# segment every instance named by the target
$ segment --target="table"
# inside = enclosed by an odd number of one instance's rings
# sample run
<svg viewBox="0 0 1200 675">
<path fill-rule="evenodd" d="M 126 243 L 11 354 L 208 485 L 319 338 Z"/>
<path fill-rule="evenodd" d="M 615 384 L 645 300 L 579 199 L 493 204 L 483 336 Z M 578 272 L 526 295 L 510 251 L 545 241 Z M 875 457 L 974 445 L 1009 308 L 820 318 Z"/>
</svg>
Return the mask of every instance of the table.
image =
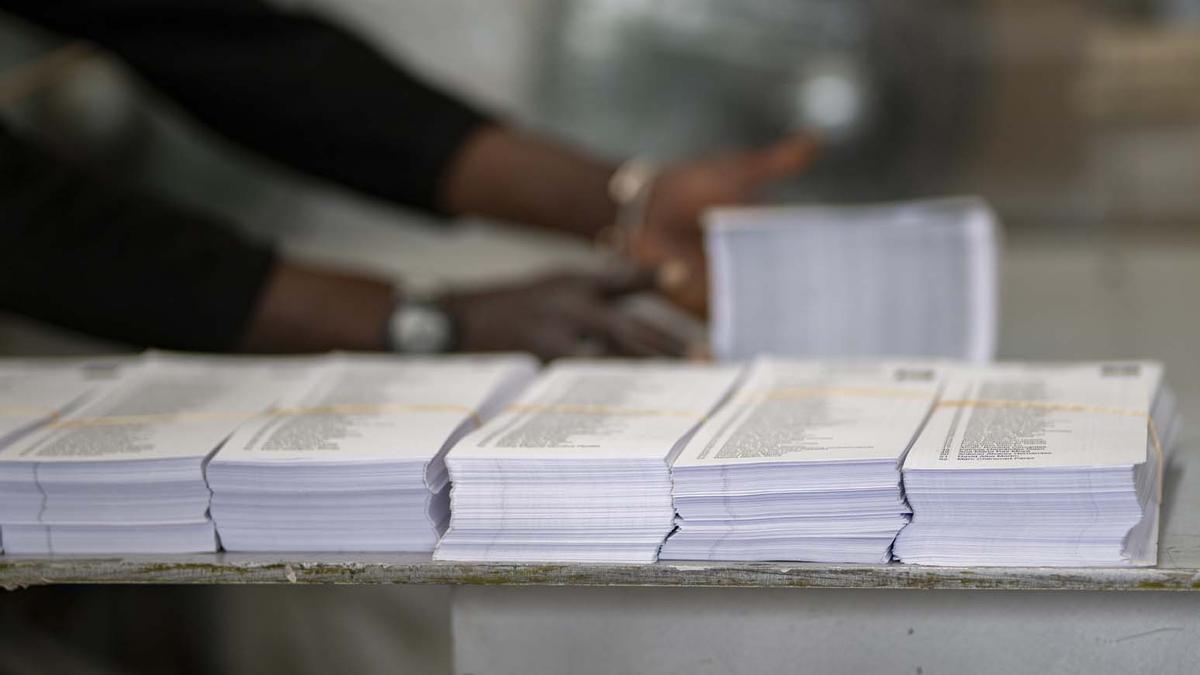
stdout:
<svg viewBox="0 0 1200 675">
<path fill-rule="evenodd" d="M 1003 357 L 1056 359 L 1151 357 L 1166 361 L 1168 380 L 1180 396 L 1185 425 L 1179 451 L 1170 457 L 1166 471 L 1159 567 L 1151 569 L 941 568 L 889 565 L 760 564 L 532 565 L 439 563 L 419 555 L 256 555 L 0 557 L 0 585 L 9 588 L 48 583 L 353 584 L 456 584 L 452 610 L 456 673 L 712 673 L 790 671 L 802 666 L 813 671 L 1003 672 L 1071 670 L 1196 673 L 1200 658 L 1200 437 L 1189 424 L 1200 419 L 1200 360 L 1193 357 L 1200 340 L 1200 316 L 1189 307 L 1189 295 L 1200 292 L 1200 248 L 1194 243 L 1013 241 L 1004 264 Z"/>
</svg>

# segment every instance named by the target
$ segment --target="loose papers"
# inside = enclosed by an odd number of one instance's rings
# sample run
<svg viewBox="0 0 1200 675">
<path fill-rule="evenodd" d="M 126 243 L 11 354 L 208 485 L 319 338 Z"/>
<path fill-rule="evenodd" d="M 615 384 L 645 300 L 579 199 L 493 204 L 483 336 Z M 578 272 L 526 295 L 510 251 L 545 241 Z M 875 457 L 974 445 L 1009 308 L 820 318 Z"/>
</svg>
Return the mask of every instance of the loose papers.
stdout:
<svg viewBox="0 0 1200 675">
<path fill-rule="evenodd" d="M 556 363 L 515 403 L 482 428 L 463 438 L 446 458 L 452 483 L 450 527 L 434 554 L 438 560 L 653 562 L 675 518 L 670 493 L 669 465 L 700 421 L 725 397 L 738 375 L 738 368 L 661 362 L 566 361 Z"/>
<path fill-rule="evenodd" d="M 888 562 L 894 536 L 907 521 L 908 510 L 900 490 L 900 462 L 936 399 L 941 372 L 928 364 L 808 362 L 765 358 L 757 360 L 736 396 L 701 427 L 673 464 L 672 474 L 679 529 L 664 543 L 661 559 L 740 560 L 778 560 L 875 563 Z"/>
<path fill-rule="evenodd" d="M 904 481 L 914 520 L 899 535 L 894 551 L 901 561 L 922 564 L 967 565 L 1107 566 L 1152 565 L 1156 562 L 1159 502 L 1162 488 L 1163 452 L 1170 448 L 1178 426 L 1173 395 L 1162 384 L 1162 366 L 1152 362 L 1051 365 L 1005 365 L 961 372 L 947 383 L 946 393 L 904 463 Z"/>
<path fill-rule="evenodd" d="M 526 355 L 424 358 L 338 355 L 332 359 L 278 408 L 240 428 L 207 467 L 213 494 L 212 511 L 224 548 L 233 551 L 431 551 L 449 519 L 448 479 L 444 461 L 445 452 L 459 438 L 506 403 L 536 374 L 537 361 Z"/>
<path fill-rule="evenodd" d="M 706 215 L 706 239 L 711 269 L 711 340 L 714 353 L 722 360 L 749 358 L 761 354 L 808 357 L 939 357 L 986 361 L 995 355 L 998 303 L 997 295 L 998 224 L 984 201 L 974 198 L 952 198 L 871 206 L 837 207 L 818 206 L 718 208 Z"/>
<path fill-rule="evenodd" d="M 208 516 L 209 492 L 203 473 L 204 462 L 237 425 L 269 406 L 287 381 L 303 371 L 292 361 L 153 355 L 128 370 L 128 377 L 99 397 L 12 444 L 0 454 L 0 491 L 6 495 L 0 517 L 6 549 L 18 553 L 82 553 L 199 552 L 216 550 L 216 536 Z"/>
</svg>

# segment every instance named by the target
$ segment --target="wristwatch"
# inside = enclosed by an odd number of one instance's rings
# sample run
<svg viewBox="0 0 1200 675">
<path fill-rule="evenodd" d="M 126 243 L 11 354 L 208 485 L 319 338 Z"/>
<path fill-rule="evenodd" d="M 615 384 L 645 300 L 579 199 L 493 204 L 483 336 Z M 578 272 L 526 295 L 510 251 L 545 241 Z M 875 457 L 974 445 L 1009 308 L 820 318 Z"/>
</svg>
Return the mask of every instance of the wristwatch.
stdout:
<svg viewBox="0 0 1200 675">
<path fill-rule="evenodd" d="M 389 346 L 394 352 L 416 354 L 435 354 L 453 351 L 457 342 L 457 331 L 453 317 L 436 297 L 420 297 L 409 294 L 401 301 L 397 303 L 387 325 L 387 338 Z"/>
</svg>

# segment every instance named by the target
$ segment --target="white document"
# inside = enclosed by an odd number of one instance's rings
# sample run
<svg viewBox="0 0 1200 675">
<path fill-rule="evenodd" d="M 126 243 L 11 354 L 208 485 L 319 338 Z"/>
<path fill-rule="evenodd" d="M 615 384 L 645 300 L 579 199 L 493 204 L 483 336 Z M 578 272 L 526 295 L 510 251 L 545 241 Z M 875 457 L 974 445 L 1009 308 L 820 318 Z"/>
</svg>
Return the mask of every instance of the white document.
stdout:
<svg viewBox="0 0 1200 675">
<path fill-rule="evenodd" d="M 705 217 L 711 276 L 711 343 L 719 359 L 742 359 L 762 354 L 816 358 L 839 357 L 939 357 L 986 361 L 994 357 L 998 322 L 998 290 L 999 226 L 991 210 L 979 198 L 951 198 L 879 205 L 844 207 L 820 206 L 718 208 Z"/>
<path fill-rule="evenodd" d="M 1077 364 L 1002 364 L 989 368 L 965 369 L 949 380 L 944 396 L 904 462 L 904 481 L 914 520 L 897 538 L 895 552 L 902 561 L 922 564 L 1086 566 L 1153 565 L 1157 558 L 1157 533 L 1163 462 L 1179 427 L 1173 396 L 1162 384 L 1162 365 L 1151 362 L 1106 362 Z"/>
<path fill-rule="evenodd" d="M 453 486 L 451 526 L 434 555 L 439 559 L 474 560 L 653 561 L 673 521 L 668 466 L 699 422 L 725 397 L 740 372 L 738 368 L 662 362 L 566 361 L 553 365 L 518 401 L 454 447 L 446 458 Z"/>
<path fill-rule="evenodd" d="M 9 466 L 32 464 L 71 464 L 137 460 L 164 460 L 207 457 L 240 423 L 266 410 L 275 400 L 288 382 L 304 376 L 303 364 L 287 359 L 282 361 L 209 358 L 156 357 L 106 395 L 78 409 L 37 434 L 7 449 L 0 457 L 0 463 Z M 52 475 L 57 470 L 45 467 Z"/>
<path fill-rule="evenodd" d="M 1117 466 L 1130 467 L 1146 461 L 1147 421 L 1162 380 L 1162 365 L 1154 362 L 1042 365 L 998 364 L 990 368 L 963 368 L 948 384 L 945 395 L 905 463 L 905 470 L 1008 469 Z"/>
<path fill-rule="evenodd" d="M 448 519 L 448 488 L 444 457 L 451 444 L 514 397 L 534 376 L 539 365 L 528 355 L 465 356 L 409 358 L 386 355 L 340 355 L 331 358 L 313 378 L 266 415 L 241 426 L 209 464 L 207 474 L 213 493 L 212 512 L 226 550 L 431 550 Z"/>
<path fill-rule="evenodd" d="M 238 425 L 269 407 L 289 383 L 304 376 L 310 359 L 260 359 L 153 354 L 127 369 L 127 375 L 101 395 L 19 440 L 0 453 L 0 521 L 7 533 L 49 533 L 43 538 L 20 536 L 7 538 L 11 551 L 36 553 L 53 544 L 53 552 L 135 552 L 149 545 L 147 531 L 174 525 L 184 538 L 164 541 L 174 553 L 180 542 L 209 542 L 194 551 L 215 550 L 215 540 L 196 535 L 212 527 L 207 514 L 210 494 L 203 475 L 203 464 Z M 62 528 L 63 537 L 53 537 L 56 528 Z"/>
<path fill-rule="evenodd" d="M 556 363 L 515 404 L 511 405 L 484 428 L 470 435 L 454 448 L 448 461 L 464 464 L 473 460 L 545 460 L 549 462 L 616 458 L 649 459 L 660 463 L 673 457 L 676 444 L 700 422 L 727 393 L 739 372 L 738 368 L 665 362 L 564 361 Z"/>
<path fill-rule="evenodd" d="M 660 557 L 667 559 L 793 560 L 835 562 L 886 562 L 890 557 L 890 545 L 909 513 L 900 489 L 900 462 L 936 400 L 943 370 L 930 363 L 872 362 L 814 362 L 759 358 L 735 396 L 697 432 L 671 467 L 679 529 L 666 541 Z"/>
<path fill-rule="evenodd" d="M 0 447 L 7 446 L 23 434 L 64 414 L 97 390 L 97 383 L 88 380 L 82 372 L 72 369 L 34 370 L 22 368 L 16 370 L 0 367 Z"/>
<path fill-rule="evenodd" d="M 303 393 L 283 403 L 271 415 L 241 428 L 210 464 L 210 475 L 231 464 L 310 467 L 325 463 L 413 462 L 432 469 L 428 486 L 436 490 L 446 484 L 442 460 L 448 441 L 490 415 L 531 380 L 539 367 L 533 357 L 522 355 L 404 358 L 392 356 L 341 355 L 327 365 Z"/>
<path fill-rule="evenodd" d="M 744 464 L 875 461 L 898 462 L 929 412 L 937 396 L 942 371 L 930 363 L 803 361 L 764 357 L 757 360 L 734 398 L 700 429 L 674 463 L 675 470 L 691 467 L 720 467 Z"/>
</svg>

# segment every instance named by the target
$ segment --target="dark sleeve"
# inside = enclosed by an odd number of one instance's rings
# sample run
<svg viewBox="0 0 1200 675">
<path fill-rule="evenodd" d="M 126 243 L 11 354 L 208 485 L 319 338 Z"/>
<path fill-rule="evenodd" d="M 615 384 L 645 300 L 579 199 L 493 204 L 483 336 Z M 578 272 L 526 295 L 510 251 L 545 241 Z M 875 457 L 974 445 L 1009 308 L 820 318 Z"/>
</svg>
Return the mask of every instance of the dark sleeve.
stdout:
<svg viewBox="0 0 1200 675">
<path fill-rule="evenodd" d="M 152 85 L 181 104 L 192 115 L 235 142 L 293 167 L 379 197 L 439 213 L 439 184 L 457 150 L 469 134 L 486 121 L 480 113 L 405 74 L 351 34 L 312 17 L 275 10 L 255 0 L 0 0 L 0 6 L 44 27 L 96 42 L 120 55 Z"/>
<path fill-rule="evenodd" d="M 149 196 L 107 184 L 0 130 L 0 308 L 132 344 L 189 350 L 222 351 L 236 348 L 273 266 L 273 252 L 235 234 L 211 218 L 169 205 Z"/>
</svg>

